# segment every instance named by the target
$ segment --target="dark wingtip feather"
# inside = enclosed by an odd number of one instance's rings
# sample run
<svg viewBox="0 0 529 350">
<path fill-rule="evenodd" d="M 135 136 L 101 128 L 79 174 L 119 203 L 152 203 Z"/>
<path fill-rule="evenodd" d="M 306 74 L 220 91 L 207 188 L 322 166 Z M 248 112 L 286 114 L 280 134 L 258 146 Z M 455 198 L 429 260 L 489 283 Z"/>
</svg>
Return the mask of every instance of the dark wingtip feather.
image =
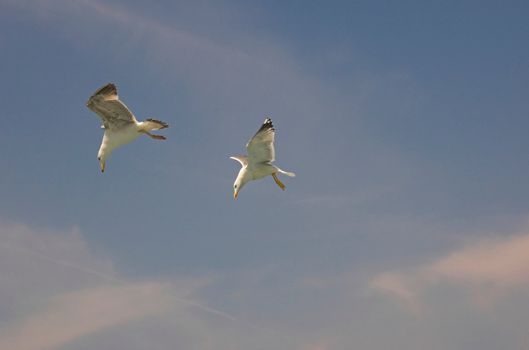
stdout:
<svg viewBox="0 0 529 350">
<path fill-rule="evenodd" d="M 90 97 L 86 104 L 87 108 L 88 106 L 90 109 L 94 102 L 93 99 L 97 96 L 106 96 L 113 95 L 117 96 L 117 90 L 116 85 L 112 83 L 109 83 L 105 85 L 96 90 Z"/>
<path fill-rule="evenodd" d="M 164 129 L 169 127 L 170 126 L 166 123 L 162 121 L 150 118 L 145 120 L 148 121 L 156 123 L 162 125 L 160 128 L 160 129 Z"/>
<path fill-rule="evenodd" d="M 117 95 L 117 88 L 115 84 L 113 83 L 109 83 L 105 85 L 97 90 L 93 95 L 97 95 L 102 94 L 102 95 L 115 94 Z"/>
<path fill-rule="evenodd" d="M 267 117 L 263 123 L 261 127 L 258 131 L 259 132 L 270 129 L 270 130 L 275 131 L 273 124 L 271 119 Z"/>
</svg>

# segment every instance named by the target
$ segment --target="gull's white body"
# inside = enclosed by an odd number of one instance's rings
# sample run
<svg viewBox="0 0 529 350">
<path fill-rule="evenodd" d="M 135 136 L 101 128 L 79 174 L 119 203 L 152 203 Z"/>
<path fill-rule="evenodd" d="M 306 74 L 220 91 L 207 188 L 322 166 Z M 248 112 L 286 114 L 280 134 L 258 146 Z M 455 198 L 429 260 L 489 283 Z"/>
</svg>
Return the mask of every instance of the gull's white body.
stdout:
<svg viewBox="0 0 529 350">
<path fill-rule="evenodd" d="M 107 158 L 112 152 L 116 148 L 131 142 L 140 136 L 142 134 L 137 130 L 139 130 L 138 125 L 135 123 L 127 125 L 122 128 L 114 130 L 105 130 L 102 140 L 100 148 L 98 154 L 98 158 Z"/>
<path fill-rule="evenodd" d="M 246 147 L 248 152 L 248 156 L 233 156 L 229 158 L 236 160 L 242 165 L 234 184 L 234 198 L 237 198 L 238 194 L 241 189 L 247 182 L 260 179 L 271 175 L 279 186 L 284 190 L 284 186 L 275 175 L 279 173 L 292 177 L 296 176 L 294 173 L 281 170 L 280 168 L 272 164 L 275 159 L 275 150 L 274 146 L 275 132 L 271 119 L 266 118 L 263 124 L 251 140 L 247 143 Z"/>
<path fill-rule="evenodd" d="M 249 163 L 245 166 L 242 166 L 235 181 L 239 180 L 239 182 L 245 182 L 245 183 L 249 181 L 258 180 L 265 177 L 279 172 L 289 176 L 294 173 L 286 172 L 274 165 L 265 163 L 259 164 L 253 164 Z"/>
<path fill-rule="evenodd" d="M 169 127 L 166 123 L 152 119 L 147 119 L 146 121 L 138 122 L 132 113 L 123 102 L 119 100 L 115 84 L 107 84 L 95 92 L 89 99 L 86 106 L 96 113 L 101 119 L 103 123 L 102 127 L 105 131 L 98 154 L 98 158 L 100 162 L 102 171 L 104 171 L 106 159 L 109 157 L 113 150 L 138 138 L 141 134 L 145 134 L 154 139 L 165 140 L 163 136 L 150 134 L 150 131 Z"/>
</svg>

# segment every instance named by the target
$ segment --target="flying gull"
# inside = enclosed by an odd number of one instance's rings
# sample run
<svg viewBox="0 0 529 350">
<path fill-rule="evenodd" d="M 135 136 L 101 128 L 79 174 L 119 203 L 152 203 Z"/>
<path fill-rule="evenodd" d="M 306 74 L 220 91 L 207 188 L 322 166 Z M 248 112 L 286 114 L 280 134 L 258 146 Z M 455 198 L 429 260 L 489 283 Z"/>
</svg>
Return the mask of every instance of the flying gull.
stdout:
<svg viewBox="0 0 529 350">
<path fill-rule="evenodd" d="M 104 172 L 106 160 L 110 155 L 114 149 L 130 142 L 134 140 L 142 134 L 145 134 L 156 140 L 165 140 L 164 136 L 152 134 L 149 131 L 163 129 L 168 127 L 167 123 L 153 119 L 147 119 L 139 123 L 132 113 L 123 102 L 119 99 L 116 86 L 110 82 L 96 91 L 87 101 L 86 106 L 98 115 L 101 119 L 103 124 L 101 128 L 105 129 L 104 135 L 102 141 L 98 154 L 98 159 L 100 163 L 101 171 Z"/>
<path fill-rule="evenodd" d="M 292 177 L 296 175 L 291 172 L 284 171 L 272 164 L 275 159 L 274 139 L 275 135 L 275 130 L 270 118 L 266 118 L 263 124 L 254 136 L 246 145 L 248 156 L 235 156 L 229 157 L 241 163 L 241 168 L 233 185 L 234 191 L 233 195 L 236 200 L 238 193 L 247 182 L 260 179 L 266 176 L 271 175 L 278 186 L 284 191 L 285 185 L 278 179 L 277 174 L 280 173 Z"/>
</svg>

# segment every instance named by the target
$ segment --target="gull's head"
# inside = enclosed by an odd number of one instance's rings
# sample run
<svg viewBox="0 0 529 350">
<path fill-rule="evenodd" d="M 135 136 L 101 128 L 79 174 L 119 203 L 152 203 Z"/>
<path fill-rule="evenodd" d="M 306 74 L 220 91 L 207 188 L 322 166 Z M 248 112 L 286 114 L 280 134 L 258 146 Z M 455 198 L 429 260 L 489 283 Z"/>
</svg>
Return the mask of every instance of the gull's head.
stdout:
<svg viewBox="0 0 529 350">
<path fill-rule="evenodd" d="M 106 159 L 102 158 L 103 157 L 98 157 L 98 158 L 100 165 L 101 172 L 104 172 L 105 169 Z"/>
<path fill-rule="evenodd" d="M 250 180 L 248 176 L 246 156 L 233 156 L 229 158 L 236 160 L 241 164 L 241 168 L 233 185 L 233 193 L 234 199 L 237 199 L 239 192 L 246 183 Z"/>
<path fill-rule="evenodd" d="M 108 152 L 102 151 L 100 150 L 99 154 L 98 152 L 98 157 L 97 157 L 100 164 L 101 173 L 102 171 L 103 173 L 105 169 L 106 159 L 108 158 L 109 154 Z"/>
<path fill-rule="evenodd" d="M 241 176 L 239 175 L 235 181 L 233 185 L 233 195 L 234 199 L 237 199 L 239 192 L 246 183 L 247 181 L 244 180 L 243 176 Z"/>
<path fill-rule="evenodd" d="M 239 192 L 242 187 L 243 186 L 241 182 L 238 182 L 236 181 L 233 186 L 233 195 L 234 199 L 237 199 Z"/>
</svg>

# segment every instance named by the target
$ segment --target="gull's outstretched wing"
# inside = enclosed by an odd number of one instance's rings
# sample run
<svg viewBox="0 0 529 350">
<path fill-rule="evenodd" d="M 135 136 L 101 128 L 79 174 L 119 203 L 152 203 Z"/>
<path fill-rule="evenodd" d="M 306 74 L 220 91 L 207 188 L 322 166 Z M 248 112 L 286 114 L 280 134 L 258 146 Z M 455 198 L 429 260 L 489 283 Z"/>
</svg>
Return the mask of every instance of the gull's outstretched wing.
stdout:
<svg viewBox="0 0 529 350">
<path fill-rule="evenodd" d="M 275 153 L 274 144 L 275 130 L 273 126 L 272 122 L 270 118 L 266 118 L 261 127 L 253 137 L 247 144 L 246 146 L 248 154 L 248 161 L 255 164 L 262 163 L 269 163 L 275 161 Z"/>
<path fill-rule="evenodd" d="M 137 122 L 134 116 L 124 103 L 120 101 L 117 93 L 117 89 L 115 85 L 111 83 L 109 83 L 96 91 L 89 99 L 86 104 L 86 106 L 97 114 L 102 120 L 104 128 L 109 129 L 119 129 L 129 124 Z"/>
</svg>

